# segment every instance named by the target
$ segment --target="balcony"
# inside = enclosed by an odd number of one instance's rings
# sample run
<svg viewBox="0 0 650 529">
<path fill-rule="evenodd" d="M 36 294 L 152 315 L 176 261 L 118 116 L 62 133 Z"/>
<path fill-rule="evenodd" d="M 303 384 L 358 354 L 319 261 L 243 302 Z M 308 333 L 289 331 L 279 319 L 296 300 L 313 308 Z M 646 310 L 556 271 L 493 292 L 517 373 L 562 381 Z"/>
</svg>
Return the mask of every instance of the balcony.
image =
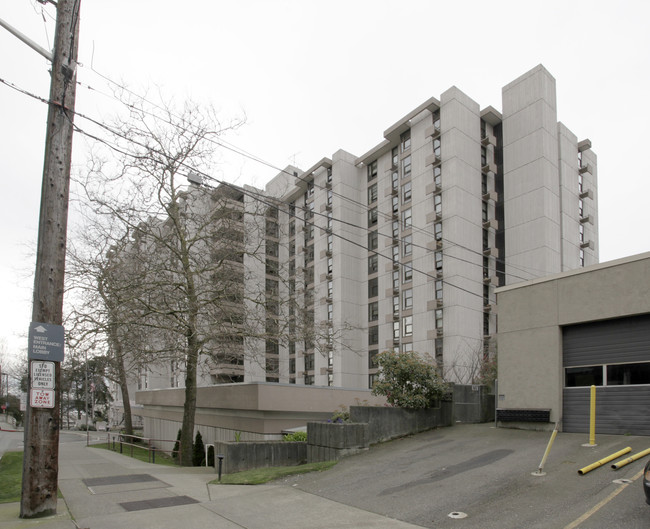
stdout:
<svg viewBox="0 0 650 529">
<path fill-rule="evenodd" d="M 578 171 L 580 175 L 581 174 L 588 173 L 590 174 L 593 174 L 593 170 L 591 164 L 588 164 L 587 162 L 587 164 L 580 167 Z"/>
<path fill-rule="evenodd" d="M 485 146 L 491 145 L 496 147 L 497 143 L 496 137 L 493 134 L 487 133 L 481 137 L 481 143 L 484 147 Z"/>
</svg>

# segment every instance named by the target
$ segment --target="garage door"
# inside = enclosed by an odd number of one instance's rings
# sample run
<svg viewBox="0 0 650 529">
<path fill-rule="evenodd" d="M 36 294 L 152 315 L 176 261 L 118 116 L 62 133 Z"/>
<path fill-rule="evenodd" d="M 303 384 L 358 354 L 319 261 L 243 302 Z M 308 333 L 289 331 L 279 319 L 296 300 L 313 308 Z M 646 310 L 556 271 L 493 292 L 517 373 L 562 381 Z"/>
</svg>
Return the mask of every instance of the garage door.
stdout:
<svg viewBox="0 0 650 529">
<path fill-rule="evenodd" d="M 564 370 L 563 411 L 563 430 L 569 432 L 589 432 L 589 410 L 590 388 L 592 384 L 597 386 L 596 410 L 596 429 L 597 433 L 619 434 L 650 435 L 650 314 L 563 327 L 563 360 Z"/>
</svg>

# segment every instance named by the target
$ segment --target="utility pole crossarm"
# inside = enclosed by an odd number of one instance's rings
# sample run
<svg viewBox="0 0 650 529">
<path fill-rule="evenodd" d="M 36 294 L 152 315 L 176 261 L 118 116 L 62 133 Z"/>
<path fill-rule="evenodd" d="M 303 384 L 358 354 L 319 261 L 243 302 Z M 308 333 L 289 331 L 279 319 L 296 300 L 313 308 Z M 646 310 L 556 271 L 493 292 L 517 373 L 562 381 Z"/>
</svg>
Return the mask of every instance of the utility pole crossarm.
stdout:
<svg viewBox="0 0 650 529">
<path fill-rule="evenodd" d="M 53 53 L 47 50 L 39 45 L 3 20 L 0 18 L 0 25 L 34 50 L 41 55 L 51 62 L 53 62 Z"/>
</svg>

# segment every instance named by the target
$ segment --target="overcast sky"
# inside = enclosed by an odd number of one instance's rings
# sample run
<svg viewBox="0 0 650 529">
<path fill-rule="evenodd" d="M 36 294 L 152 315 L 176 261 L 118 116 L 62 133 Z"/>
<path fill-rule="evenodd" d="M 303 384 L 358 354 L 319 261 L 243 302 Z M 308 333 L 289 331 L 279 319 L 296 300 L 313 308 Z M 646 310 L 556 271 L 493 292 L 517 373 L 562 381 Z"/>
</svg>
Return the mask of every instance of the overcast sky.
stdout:
<svg viewBox="0 0 650 529">
<path fill-rule="evenodd" d="M 650 176 L 645 157 L 650 119 L 650 1 L 544 1 L 362 1 L 188 0 L 184 1 L 82 0 L 77 102 L 77 111 L 105 120 L 115 112 L 109 85 L 97 72 L 142 93 L 153 88 L 181 102 L 187 98 L 214 105 L 226 117 L 246 115 L 247 124 L 227 140 L 278 167 L 294 164 L 304 169 L 341 148 L 359 156 L 381 141 L 383 131 L 419 104 L 455 85 L 481 105 L 501 109 L 501 87 L 541 62 L 556 79 L 558 118 L 581 139 L 589 138 L 598 157 L 600 252 L 601 262 L 650 250 L 648 211 Z M 47 106 L 43 104 L 0 84 L 0 170 L 4 198 L 0 214 L 1 259 L 0 264 L 0 338 L 12 354 L 24 353 L 30 316 Z M 48 62 L 0 27 L 0 78 L 46 99 L 49 92 Z M 55 8 L 30 0 L 1 0 L 0 17 L 48 49 L 53 45 Z M 277 172 L 243 157 L 225 155 L 215 175 L 227 181 L 263 187 Z M 87 146 L 85 138 L 75 135 L 74 171 L 84 166 Z"/>
</svg>

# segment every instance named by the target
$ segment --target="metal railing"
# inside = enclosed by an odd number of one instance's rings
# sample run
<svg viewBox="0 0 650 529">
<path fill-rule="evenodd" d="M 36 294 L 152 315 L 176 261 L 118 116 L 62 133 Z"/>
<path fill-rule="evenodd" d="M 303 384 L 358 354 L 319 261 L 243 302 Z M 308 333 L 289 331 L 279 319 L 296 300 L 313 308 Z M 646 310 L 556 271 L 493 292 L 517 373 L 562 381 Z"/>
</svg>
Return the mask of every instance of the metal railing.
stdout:
<svg viewBox="0 0 650 529">
<path fill-rule="evenodd" d="M 169 454 L 169 456 L 176 460 L 176 463 L 180 465 L 180 456 L 181 446 L 180 441 L 176 440 L 147 438 L 135 435 L 119 433 L 107 433 L 108 448 L 123 455 L 126 451 L 129 456 L 134 458 L 134 450 L 138 449 L 147 451 L 147 462 L 152 463 L 156 463 L 156 453 L 162 453 Z M 175 444 L 178 443 L 178 449 L 166 450 L 160 448 L 161 443 L 171 443 L 176 448 Z"/>
</svg>

